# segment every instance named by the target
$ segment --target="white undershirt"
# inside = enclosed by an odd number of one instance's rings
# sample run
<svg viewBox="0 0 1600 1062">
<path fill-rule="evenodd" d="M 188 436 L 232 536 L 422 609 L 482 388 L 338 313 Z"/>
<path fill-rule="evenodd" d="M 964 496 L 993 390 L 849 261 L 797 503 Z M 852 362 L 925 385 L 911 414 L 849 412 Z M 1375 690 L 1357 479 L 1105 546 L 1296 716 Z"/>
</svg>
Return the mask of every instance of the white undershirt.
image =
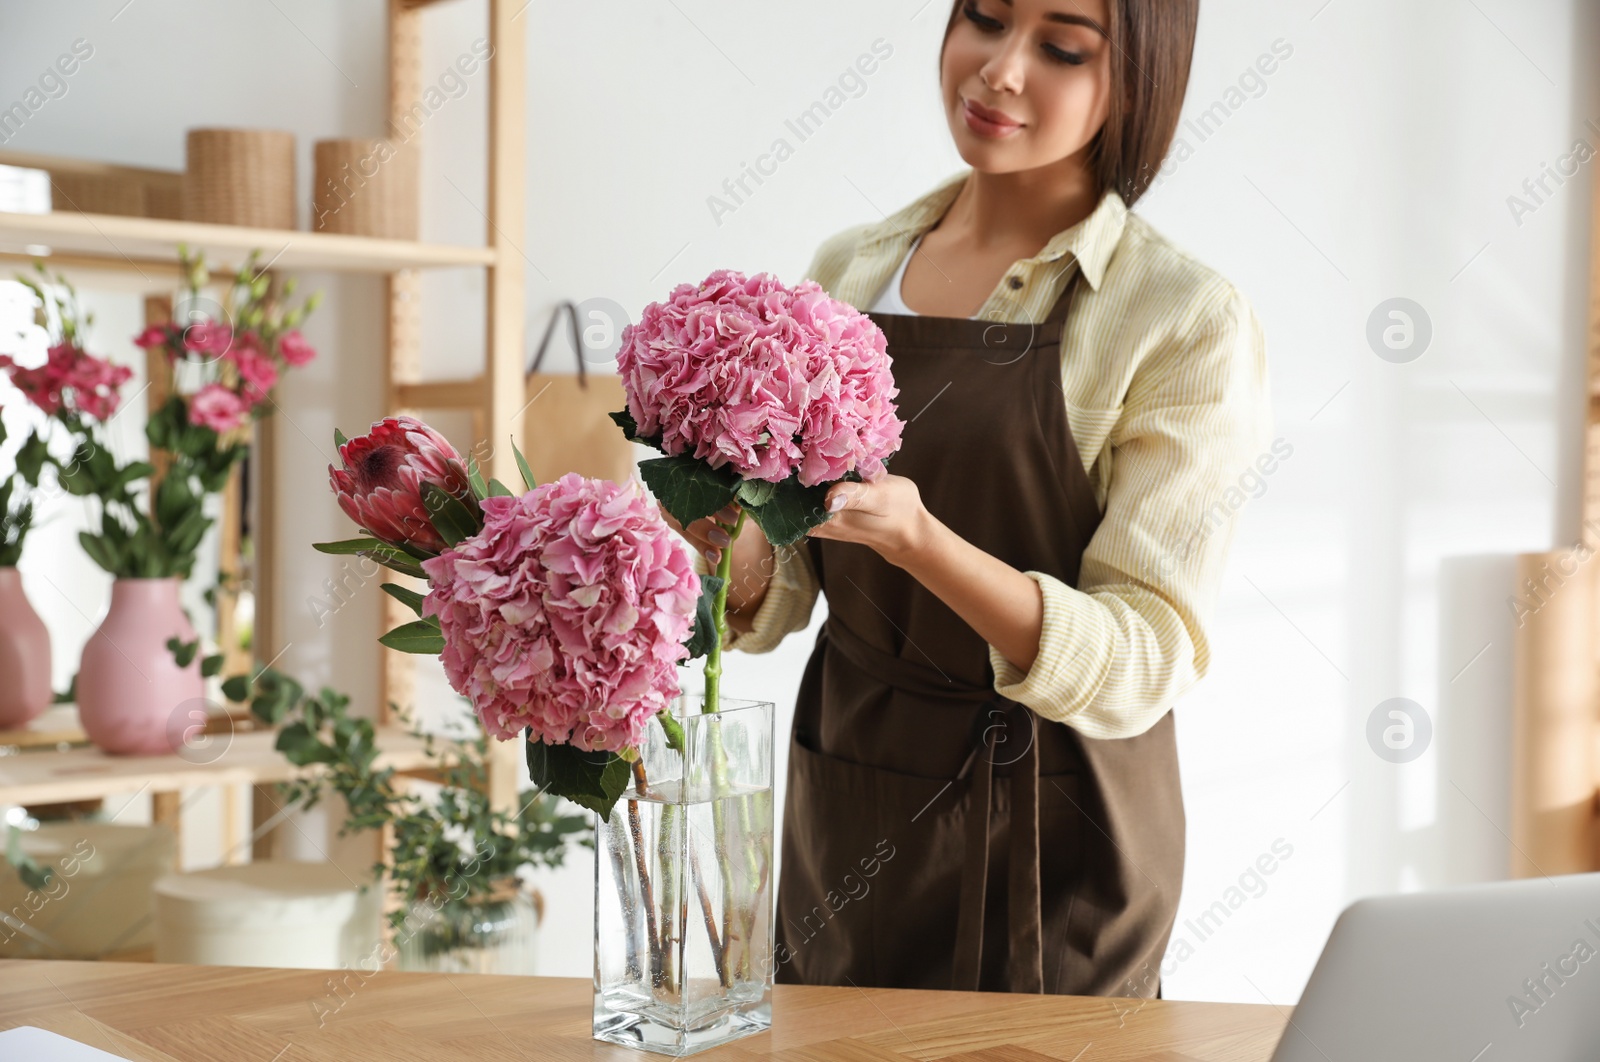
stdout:
<svg viewBox="0 0 1600 1062">
<path fill-rule="evenodd" d="M 918 236 L 913 242 L 894 274 L 890 277 L 876 299 L 868 308 L 869 312 L 877 312 L 893 314 L 918 315 L 904 303 L 901 293 L 903 278 L 911 257 L 920 244 L 922 237 Z M 971 319 L 977 319 L 974 314 Z"/>
</svg>

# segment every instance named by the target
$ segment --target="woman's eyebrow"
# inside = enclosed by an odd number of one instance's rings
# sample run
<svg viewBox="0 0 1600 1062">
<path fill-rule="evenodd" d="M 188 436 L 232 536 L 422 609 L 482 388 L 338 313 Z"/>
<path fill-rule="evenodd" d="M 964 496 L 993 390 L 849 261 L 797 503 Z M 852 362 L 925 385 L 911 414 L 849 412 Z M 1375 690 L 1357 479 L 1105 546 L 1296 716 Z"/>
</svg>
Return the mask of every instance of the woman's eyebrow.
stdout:
<svg viewBox="0 0 1600 1062">
<path fill-rule="evenodd" d="M 1077 25 L 1086 27 L 1094 30 L 1109 40 L 1109 34 L 1106 29 L 1093 19 L 1080 14 L 1072 14 L 1055 11 L 1051 11 L 1044 16 L 1045 20 L 1070 25 Z M 1000 0 L 1008 7 L 1014 7 L 1014 0 Z"/>
</svg>

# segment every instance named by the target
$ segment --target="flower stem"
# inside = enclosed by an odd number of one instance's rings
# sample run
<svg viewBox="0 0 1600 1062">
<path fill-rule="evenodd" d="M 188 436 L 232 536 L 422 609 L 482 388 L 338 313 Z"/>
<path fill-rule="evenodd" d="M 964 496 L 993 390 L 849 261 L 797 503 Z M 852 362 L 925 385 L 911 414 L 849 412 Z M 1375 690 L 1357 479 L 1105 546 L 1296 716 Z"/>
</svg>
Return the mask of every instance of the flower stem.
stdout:
<svg viewBox="0 0 1600 1062">
<path fill-rule="evenodd" d="M 731 574 L 733 544 L 737 539 L 747 517 L 746 511 L 741 508 L 737 521 L 730 529 L 718 522 L 717 526 L 728 532 L 730 541 L 728 546 L 722 550 L 716 573 L 722 582 L 714 598 L 713 613 L 717 635 L 707 653 L 707 661 L 704 669 L 705 689 L 703 712 L 717 712 L 720 707 L 719 695 L 722 670 L 721 654 L 723 641 L 727 634 L 726 611 L 727 592 Z"/>
<path fill-rule="evenodd" d="M 677 893 L 678 868 L 675 861 L 673 845 L 675 840 L 678 805 L 667 803 L 660 805 L 657 826 L 657 848 L 661 909 L 659 921 L 663 959 L 662 979 L 664 988 L 674 996 L 678 992 L 678 975 L 676 962 L 679 940 L 684 921 L 681 910 L 682 904 Z"/>
<path fill-rule="evenodd" d="M 726 750 L 722 742 L 721 727 L 713 724 L 710 729 L 713 791 L 712 806 L 714 841 L 723 890 L 722 950 L 725 958 L 720 970 L 724 987 L 731 987 L 736 973 L 747 976 L 750 962 L 749 946 L 753 917 L 747 913 L 764 887 L 765 874 L 753 845 L 749 802 L 744 796 L 734 801 L 738 822 L 738 842 L 746 857 L 745 884 L 756 892 L 748 898 L 739 894 L 731 860 L 724 804 L 730 788 Z M 707 653 L 703 712 L 720 712 L 721 646 L 727 634 L 726 605 L 732 570 L 732 549 L 748 517 L 743 507 L 732 527 L 717 523 L 729 536 L 729 545 L 723 549 L 716 572 L 722 583 L 712 601 L 716 635 Z M 737 965 L 729 960 L 735 936 L 741 940 Z M 737 912 L 738 925 L 733 924 Z"/>
<path fill-rule="evenodd" d="M 608 820 L 602 827 L 612 867 L 612 876 L 618 891 L 626 944 L 626 976 L 629 981 L 642 980 L 644 967 L 643 946 L 636 919 L 632 915 L 628 897 L 629 885 L 628 872 L 625 865 L 625 843 L 619 816 L 614 808 Z"/>
<path fill-rule="evenodd" d="M 660 987 L 662 972 L 662 953 L 656 918 L 655 902 L 649 874 L 646 845 L 636 799 L 629 799 L 627 803 L 630 831 L 632 838 L 641 889 L 641 900 L 645 910 L 651 969 L 651 982 L 654 987 Z M 641 761 L 634 761 L 633 771 L 640 793 L 644 792 L 648 786 Z"/>
</svg>

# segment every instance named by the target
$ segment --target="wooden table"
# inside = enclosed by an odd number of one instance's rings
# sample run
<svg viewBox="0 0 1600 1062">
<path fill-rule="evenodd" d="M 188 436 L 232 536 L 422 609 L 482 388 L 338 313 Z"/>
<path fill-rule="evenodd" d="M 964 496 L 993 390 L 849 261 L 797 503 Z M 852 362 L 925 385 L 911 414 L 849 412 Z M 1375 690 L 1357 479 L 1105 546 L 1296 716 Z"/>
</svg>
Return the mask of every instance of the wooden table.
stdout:
<svg viewBox="0 0 1600 1062">
<path fill-rule="evenodd" d="M 132 964 L 0 961 L 0 1029 L 33 1024 L 139 1062 L 532 1062 L 604 1059 L 638 1062 L 667 1057 L 592 1041 L 592 987 L 587 979 Z M 948 1059 L 964 1062 L 1267 1062 L 1287 1020 L 1287 1011 L 1263 1005 L 779 985 L 773 990 L 773 1030 L 690 1057 L 715 1062 L 777 1058 L 787 1062 L 897 1062 Z"/>
</svg>

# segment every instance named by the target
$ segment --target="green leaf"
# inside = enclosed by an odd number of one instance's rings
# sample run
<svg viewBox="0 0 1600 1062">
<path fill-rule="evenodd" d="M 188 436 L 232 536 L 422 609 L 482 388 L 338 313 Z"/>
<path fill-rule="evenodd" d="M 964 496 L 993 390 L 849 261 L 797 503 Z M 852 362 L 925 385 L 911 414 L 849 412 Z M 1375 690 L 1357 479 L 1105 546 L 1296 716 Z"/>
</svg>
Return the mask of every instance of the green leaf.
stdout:
<svg viewBox="0 0 1600 1062">
<path fill-rule="evenodd" d="M 657 712 L 655 717 L 663 730 L 669 747 L 681 753 L 685 751 L 685 733 L 680 723 L 668 708 Z"/>
<path fill-rule="evenodd" d="M 770 481 L 749 479 L 741 481 L 738 488 L 738 499 L 742 505 L 750 507 L 758 507 L 767 503 L 776 494 L 779 484 Z"/>
<path fill-rule="evenodd" d="M 252 715 L 272 725 L 279 724 L 296 705 L 300 704 L 304 695 L 304 688 L 298 681 L 281 672 L 269 667 L 261 669 L 255 681 L 256 693 L 251 702 Z"/>
<path fill-rule="evenodd" d="M 334 430 L 334 436 L 336 447 L 343 447 L 348 441 L 347 437 L 336 427 Z"/>
<path fill-rule="evenodd" d="M 659 450 L 663 449 L 661 432 L 649 437 L 645 437 L 638 434 L 637 423 L 627 408 L 621 411 L 607 414 L 623 431 L 626 438 L 630 441 L 637 442 Z"/>
<path fill-rule="evenodd" d="M 526 490 L 533 490 L 537 485 L 527 461 L 513 439 L 512 444 L 516 462 Z"/>
<path fill-rule="evenodd" d="M 87 531 L 79 531 L 79 544 L 89 557 L 106 572 L 115 576 L 120 574 L 120 553 L 113 544 L 104 537 L 95 535 Z"/>
<path fill-rule="evenodd" d="M 550 745 L 531 739 L 531 727 L 525 734 L 525 750 L 530 779 L 542 790 L 567 799 L 602 816 L 609 816 L 621 794 L 627 789 L 630 771 L 627 761 L 611 751 L 586 752 L 570 745 Z"/>
<path fill-rule="evenodd" d="M 296 722 L 284 726 L 279 732 L 274 746 L 292 763 L 298 766 L 305 766 L 315 763 L 334 762 L 337 758 L 335 750 L 322 743 L 304 722 Z"/>
<path fill-rule="evenodd" d="M 201 672 L 203 677 L 214 677 L 220 673 L 224 660 L 223 654 L 217 653 L 206 656 L 202 659 Z"/>
<path fill-rule="evenodd" d="M 135 461 L 117 470 L 114 478 L 113 489 L 153 475 L 155 470 L 153 465 L 145 461 Z"/>
<path fill-rule="evenodd" d="M 406 551 L 370 537 L 365 537 L 331 542 L 313 543 L 313 548 L 321 552 L 332 555 L 358 555 L 372 559 L 399 573 L 425 579 L 426 575 L 415 557 Z"/>
<path fill-rule="evenodd" d="M 733 501 L 739 488 L 739 480 L 730 468 L 713 469 L 700 460 L 685 454 L 647 460 L 640 463 L 639 470 L 642 479 L 672 516 L 684 527 L 695 521 L 717 512 Z"/>
<path fill-rule="evenodd" d="M 467 467 L 468 477 L 475 497 L 480 500 L 488 496 L 488 487 L 479 468 L 474 455 L 469 454 L 467 460 Z"/>
<path fill-rule="evenodd" d="M 431 524 L 448 545 L 453 545 L 475 534 L 481 527 L 481 523 L 463 501 L 434 483 L 425 480 L 422 485 L 422 501 L 431 515 Z"/>
<path fill-rule="evenodd" d="M 792 476 L 778 484 L 770 500 L 757 507 L 746 507 L 747 511 L 773 546 L 787 546 L 803 537 L 808 530 L 821 524 L 831 515 L 823 507 L 830 484 L 821 484 L 811 487 L 800 486 L 797 476 Z"/>
<path fill-rule="evenodd" d="M 393 583 L 381 583 L 381 589 L 392 597 L 411 608 L 420 618 L 422 614 L 422 606 L 424 595 L 412 589 Z"/>
<path fill-rule="evenodd" d="M 374 560 L 397 573 L 423 579 L 427 577 L 418 560 L 406 552 L 386 545 L 382 545 L 361 551 L 360 555 Z"/>
<path fill-rule="evenodd" d="M 514 496 L 513 492 L 500 480 L 491 478 L 489 482 L 489 487 L 488 496 L 492 497 L 499 496 L 504 496 L 509 497 Z"/>
<path fill-rule="evenodd" d="M 224 695 L 228 700 L 237 703 L 244 703 L 249 695 L 250 679 L 248 675 L 233 675 L 224 680 L 221 687 Z"/>
<path fill-rule="evenodd" d="M 312 543 L 313 548 L 323 553 L 335 555 L 350 555 L 361 554 L 374 547 L 386 545 L 379 540 L 371 537 L 363 537 L 332 542 Z"/>
<path fill-rule="evenodd" d="M 426 620 L 417 620 L 393 629 L 379 638 L 380 643 L 392 649 L 403 652 L 424 655 L 436 655 L 442 652 L 445 646 L 444 639 L 437 625 Z"/>
<path fill-rule="evenodd" d="M 702 592 L 697 604 L 696 616 L 691 635 L 686 644 L 690 654 L 687 659 L 695 659 L 707 654 L 715 643 L 716 629 L 714 614 L 714 598 L 724 582 L 720 577 L 710 574 L 701 576 Z"/>
<path fill-rule="evenodd" d="M 198 638 L 188 642 L 181 642 L 176 636 L 168 638 L 165 643 L 166 647 L 173 653 L 176 664 L 180 669 L 187 668 L 194 659 L 198 651 L 200 643 Z"/>
<path fill-rule="evenodd" d="M 41 469 L 49 457 L 48 448 L 43 439 L 36 435 L 30 435 L 20 448 L 15 458 L 16 467 L 31 486 L 37 486 Z"/>
</svg>

